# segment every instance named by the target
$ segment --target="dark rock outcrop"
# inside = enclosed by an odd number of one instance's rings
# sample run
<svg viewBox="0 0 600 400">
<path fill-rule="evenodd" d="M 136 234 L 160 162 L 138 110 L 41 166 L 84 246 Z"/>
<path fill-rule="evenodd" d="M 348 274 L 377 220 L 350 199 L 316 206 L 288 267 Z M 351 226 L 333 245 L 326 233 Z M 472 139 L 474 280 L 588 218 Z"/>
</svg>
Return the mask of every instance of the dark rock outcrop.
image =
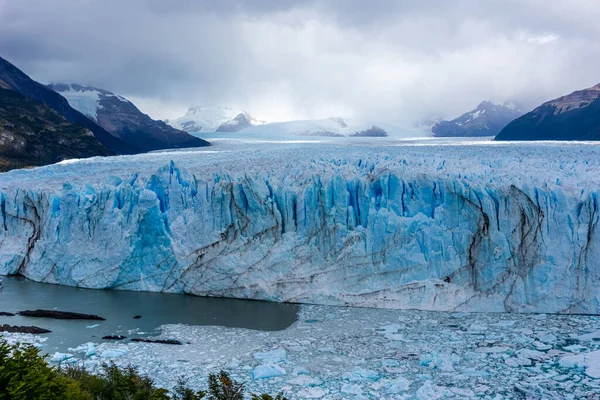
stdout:
<svg viewBox="0 0 600 400">
<path fill-rule="evenodd" d="M 387 137 L 388 135 L 386 131 L 376 126 L 371 126 L 373 127 L 350 135 L 352 137 Z"/>
<path fill-rule="evenodd" d="M 15 314 L 14 313 L 6 312 L 0 312 L 0 316 L 15 316 Z"/>
<path fill-rule="evenodd" d="M 27 310 L 18 312 L 19 315 L 28 317 L 49 318 L 55 319 L 76 320 L 96 320 L 101 321 L 106 320 L 99 316 L 91 314 L 78 313 L 53 310 L 48 310 L 38 309 L 36 310 Z"/>
<path fill-rule="evenodd" d="M 183 345 L 181 344 L 183 343 L 178 340 L 170 339 L 162 340 L 164 339 L 152 339 L 138 338 L 134 338 L 130 340 L 132 342 L 153 343 L 160 344 L 179 345 Z"/>
<path fill-rule="evenodd" d="M 126 339 L 126 336 L 118 335 L 106 335 L 108 336 L 103 336 L 102 339 L 107 340 L 121 340 Z"/>
<path fill-rule="evenodd" d="M 532 111 L 515 120 L 508 125 L 496 136 L 495 140 L 515 140 L 519 141 L 528 140 L 586 140 L 595 141 L 600 140 L 600 84 L 590 88 L 574 92 L 568 95 L 546 102 Z"/>
<path fill-rule="evenodd" d="M 52 331 L 34 326 L 13 326 L 6 324 L 2 324 L 4 325 L 0 325 L 0 332 L 19 333 L 38 334 L 42 334 L 49 333 Z"/>
</svg>

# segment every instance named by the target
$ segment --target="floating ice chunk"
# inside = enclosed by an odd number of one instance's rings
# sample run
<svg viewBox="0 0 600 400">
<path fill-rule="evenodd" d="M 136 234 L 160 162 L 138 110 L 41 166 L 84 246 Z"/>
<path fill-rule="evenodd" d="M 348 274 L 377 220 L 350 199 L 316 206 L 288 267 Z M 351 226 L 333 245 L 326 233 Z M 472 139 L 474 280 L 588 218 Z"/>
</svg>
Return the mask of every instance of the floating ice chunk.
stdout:
<svg viewBox="0 0 600 400">
<path fill-rule="evenodd" d="M 478 332 L 485 331 L 488 329 L 486 325 L 485 324 L 477 323 L 472 323 L 468 328 L 469 331 Z"/>
<path fill-rule="evenodd" d="M 301 386 L 310 387 L 320 386 L 323 382 L 319 379 L 306 375 L 299 375 L 298 377 L 288 380 L 288 383 L 293 385 L 297 385 Z"/>
<path fill-rule="evenodd" d="M 96 328 L 100 326 L 100 324 L 92 324 L 94 325 L 90 325 L 86 326 L 86 328 L 91 329 Z"/>
<path fill-rule="evenodd" d="M 272 364 L 262 364 L 255 367 L 252 372 L 251 376 L 253 380 L 263 379 L 281 376 L 286 375 L 286 370 L 278 365 Z"/>
<path fill-rule="evenodd" d="M 552 343 L 556 342 L 557 338 L 556 335 L 552 334 L 541 334 L 543 335 L 539 335 L 538 338 L 541 342 L 548 343 Z"/>
<path fill-rule="evenodd" d="M 71 354 L 56 352 L 51 358 L 49 361 L 52 363 L 61 363 L 73 357 L 73 355 Z"/>
<path fill-rule="evenodd" d="M 510 357 L 505 360 L 505 364 L 511 367 L 515 367 L 530 366 L 532 365 L 532 360 L 528 358 L 518 357 Z"/>
<path fill-rule="evenodd" d="M 431 381 L 427 381 L 417 390 L 416 395 L 418 399 L 427 400 L 431 400 L 440 399 L 446 397 L 448 394 L 447 388 L 442 386 L 434 385 Z"/>
<path fill-rule="evenodd" d="M 464 398 L 473 397 L 476 395 L 475 394 L 472 390 L 463 388 L 450 388 L 450 391 L 454 394 L 458 396 L 460 397 L 458 398 Z"/>
<path fill-rule="evenodd" d="M 536 361 L 543 361 L 549 358 L 547 354 L 539 351 L 528 349 L 521 349 L 516 352 L 518 356 L 525 358 Z"/>
<path fill-rule="evenodd" d="M 436 352 L 432 352 L 421 356 L 420 360 L 420 364 L 429 368 L 439 370 L 446 372 L 450 372 L 454 371 L 454 365 L 460 361 L 460 357 L 454 354 L 441 354 Z"/>
<path fill-rule="evenodd" d="M 483 353 L 504 353 L 510 350 L 508 347 L 502 346 L 492 346 L 490 347 L 481 347 L 476 349 L 476 352 Z"/>
<path fill-rule="evenodd" d="M 532 344 L 537 348 L 535 349 L 543 351 L 551 349 L 553 346 L 549 344 L 545 344 L 545 343 L 538 341 L 536 341 Z"/>
<path fill-rule="evenodd" d="M 100 356 L 103 358 L 112 359 L 121 357 L 126 354 L 129 350 L 125 347 L 120 348 L 110 349 L 109 349 L 102 352 Z"/>
<path fill-rule="evenodd" d="M 590 333 L 577 336 L 576 339 L 580 340 L 581 341 L 589 341 L 600 340 L 600 330 L 598 331 L 592 332 Z"/>
<path fill-rule="evenodd" d="M 569 352 L 575 353 L 579 353 L 587 349 L 584 347 L 580 345 L 569 345 L 571 346 L 567 346 L 563 347 L 563 349 Z"/>
<path fill-rule="evenodd" d="M 79 346 L 75 348 L 69 348 L 70 351 L 79 352 L 83 352 L 85 353 L 85 357 L 90 357 L 96 354 L 96 349 L 93 343 L 90 342 Z"/>
<path fill-rule="evenodd" d="M 299 391 L 297 395 L 298 395 L 298 398 L 303 398 L 312 399 L 321 398 L 327 395 L 329 392 L 328 390 L 320 387 L 309 387 L 311 388 L 306 388 Z"/>
<path fill-rule="evenodd" d="M 390 382 L 390 384 L 386 390 L 387 395 L 388 394 L 396 394 L 400 392 L 407 391 L 411 385 L 411 381 L 403 377 L 398 377 L 396 378 Z"/>
<path fill-rule="evenodd" d="M 271 351 L 265 352 L 259 352 L 254 354 L 254 358 L 269 363 L 275 363 L 283 361 L 287 359 L 287 352 L 283 349 L 279 348 Z"/>
<path fill-rule="evenodd" d="M 352 381 L 370 380 L 377 381 L 380 377 L 376 371 L 365 369 L 361 367 L 355 367 L 352 371 L 347 373 L 343 375 L 344 379 Z"/>
<path fill-rule="evenodd" d="M 559 361 L 559 366 L 566 368 L 580 369 L 584 369 L 586 375 L 592 378 L 596 379 L 600 378 L 600 350 L 596 351 L 566 356 L 562 357 Z"/>
<path fill-rule="evenodd" d="M 510 320 L 503 320 L 505 321 L 500 321 L 494 324 L 492 324 L 492 326 L 497 327 L 511 327 L 515 325 L 516 323 L 516 321 Z"/>
<path fill-rule="evenodd" d="M 403 328 L 403 326 L 399 324 L 392 324 L 384 326 L 383 326 L 375 330 L 378 332 L 382 334 L 390 334 L 398 332 L 399 330 Z"/>
<path fill-rule="evenodd" d="M 342 385 L 341 392 L 343 393 L 357 395 L 362 395 L 363 391 L 360 385 L 346 383 Z"/>
</svg>

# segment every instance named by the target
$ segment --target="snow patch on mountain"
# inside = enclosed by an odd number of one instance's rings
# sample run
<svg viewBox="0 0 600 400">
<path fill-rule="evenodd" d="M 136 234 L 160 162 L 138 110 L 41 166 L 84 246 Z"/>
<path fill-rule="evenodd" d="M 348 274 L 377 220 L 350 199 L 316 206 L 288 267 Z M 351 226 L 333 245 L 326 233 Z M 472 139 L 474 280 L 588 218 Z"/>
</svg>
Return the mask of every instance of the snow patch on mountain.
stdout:
<svg viewBox="0 0 600 400">
<path fill-rule="evenodd" d="M 241 109 L 226 107 L 207 107 L 191 106 L 183 117 L 172 120 L 166 120 L 165 122 L 176 128 L 189 132 L 215 132 L 221 125 L 233 125 L 237 123 L 236 119 L 240 114 L 245 116 L 252 125 L 257 125 L 265 122 L 252 118 L 248 113 Z"/>
<path fill-rule="evenodd" d="M 97 122 L 98 114 L 98 110 L 103 107 L 99 102 L 105 97 L 113 97 L 125 102 L 129 103 L 129 101 L 123 97 L 107 91 L 87 86 L 72 84 L 53 83 L 53 84 L 48 85 L 67 99 L 69 105 L 89 118 Z"/>
</svg>

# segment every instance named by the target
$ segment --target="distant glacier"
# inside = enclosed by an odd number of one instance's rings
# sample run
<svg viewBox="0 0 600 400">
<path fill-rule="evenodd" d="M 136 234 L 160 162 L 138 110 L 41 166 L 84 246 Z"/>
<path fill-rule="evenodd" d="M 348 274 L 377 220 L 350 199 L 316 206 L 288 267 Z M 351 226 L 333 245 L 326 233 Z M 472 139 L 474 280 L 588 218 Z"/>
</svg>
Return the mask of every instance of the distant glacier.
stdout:
<svg viewBox="0 0 600 400">
<path fill-rule="evenodd" d="M 37 281 L 92 288 L 158 291 L 288 302 L 434 310 L 572 313 L 600 313 L 600 242 L 597 231 L 600 170 L 600 146 L 573 144 L 477 144 L 439 145 L 432 141 L 430 145 L 254 144 L 219 144 L 208 150 L 168 152 L 75 161 L 39 168 L 0 174 L 0 274 L 18 274 Z"/>
</svg>

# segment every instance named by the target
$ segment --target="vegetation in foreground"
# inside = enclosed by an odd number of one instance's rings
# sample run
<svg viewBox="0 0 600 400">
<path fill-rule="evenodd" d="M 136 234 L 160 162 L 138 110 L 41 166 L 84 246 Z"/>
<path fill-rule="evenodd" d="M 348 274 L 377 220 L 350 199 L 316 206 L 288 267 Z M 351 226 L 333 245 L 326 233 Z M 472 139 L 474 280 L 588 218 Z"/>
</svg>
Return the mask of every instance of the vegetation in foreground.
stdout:
<svg viewBox="0 0 600 400">
<path fill-rule="evenodd" d="M 175 389 L 171 391 L 155 386 L 151 378 L 138 372 L 133 366 L 121 368 L 112 363 L 103 365 L 102 372 L 98 375 L 91 374 L 82 367 L 73 367 L 61 368 L 49 366 L 37 348 L 26 344 L 9 344 L 0 338 L 0 400 L 135 400 L 244 400 L 244 384 L 235 381 L 224 371 L 208 376 L 208 391 L 195 391 L 187 387 L 185 380 L 180 379 Z M 288 400 L 281 394 L 274 397 L 267 394 L 257 395 L 251 394 L 251 400 Z"/>
</svg>

